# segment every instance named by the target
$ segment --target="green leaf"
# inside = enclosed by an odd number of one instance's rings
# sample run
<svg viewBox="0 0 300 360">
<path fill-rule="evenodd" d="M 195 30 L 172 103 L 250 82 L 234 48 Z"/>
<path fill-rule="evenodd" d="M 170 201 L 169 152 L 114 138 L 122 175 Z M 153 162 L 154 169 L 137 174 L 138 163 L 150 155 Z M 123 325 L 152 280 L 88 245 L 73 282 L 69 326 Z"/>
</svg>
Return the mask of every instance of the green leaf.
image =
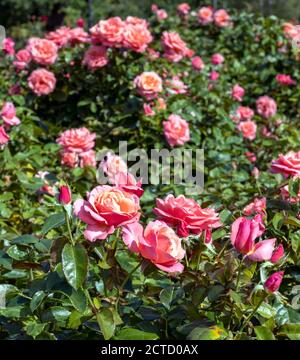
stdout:
<svg viewBox="0 0 300 360">
<path fill-rule="evenodd" d="M 74 247 L 67 243 L 64 247 L 62 254 L 62 259 L 63 271 L 66 278 L 69 284 L 76 290 L 82 285 L 85 280 L 87 275 L 88 263 L 88 257 L 85 249 L 82 245 L 78 244 Z"/>
<path fill-rule="evenodd" d="M 115 330 L 115 325 L 114 318 L 113 314 L 111 310 L 107 308 L 103 308 L 97 313 L 96 317 L 104 338 L 105 340 L 109 340 L 114 334 Z"/>
<path fill-rule="evenodd" d="M 43 226 L 41 231 L 43 235 L 44 235 L 51 230 L 60 226 L 64 224 L 65 222 L 65 216 L 63 212 L 60 213 L 51 215 L 49 218 L 47 218 Z"/>
<path fill-rule="evenodd" d="M 43 291 L 37 291 L 33 296 L 30 303 L 30 308 L 33 313 L 38 307 L 39 307 L 46 296 L 45 292 Z"/>
<path fill-rule="evenodd" d="M 293 323 L 288 324 L 285 324 L 281 327 L 279 331 L 279 335 L 286 335 L 289 339 L 294 340 L 300 340 L 300 323 Z"/>
<path fill-rule="evenodd" d="M 36 237 L 32 235 L 28 234 L 17 237 L 11 241 L 13 242 L 11 243 L 16 244 L 33 244 L 39 242 L 39 239 Z"/>
<path fill-rule="evenodd" d="M 83 290 L 81 289 L 76 290 L 72 289 L 72 292 L 69 298 L 72 304 L 75 308 L 77 310 L 82 313 L 85 312 L 87 304 L 87 301 L 86 296 Z"/>
<path fill-rule="evenodd" d="M 25 330 L 28 335 L 33 337 L 34 338 L 35 338 L 42 333 L 44 329 L 47 324 L 43 323 L 45 324 L 38 323 L 34 321 L 30 321 L 25 327 Z"/>
<path fill-rule="evenodd" d="M 264 326 L 257 326 L 255 327 L 254 328 L 255 332 L 258 340 L 275 340 L 275 338 L 271 330 L 268 328 Z"/>
<path fill-rule="evenodd" d="M 220 339 L 222 334 L 223 334 L 223 329 L 217 326 L 213 326 L 208 328 L 204 327 L 200 327 L 193 329 L 186 339 L 190 340 L 216 340 Z"/>
<path fill-rule="evenodd" d="M 162 290 L 160 294 L 160 300 L 163 305 L 168 309 L 170 309 L 172 301 L 174 294 L 174 286 L 171 286 L 167 288 Z"/>
<path fill-rule="evenodd" d="M 13 245 L 7 249 L 7 254 L 12 258 L 15 260 L 22 260 L 26 258 L 28 252 L 20 250 L 17 246 L 18 245 Z"/>
<path fill-rule="evenodd" d="M 124 328 L 112 339 L 117 340 L 155 340 L 159 339 L 159 336 L 158 335 L 154 333 L 146 332 L 136 329 L 130 328 Z"/>
</svg>

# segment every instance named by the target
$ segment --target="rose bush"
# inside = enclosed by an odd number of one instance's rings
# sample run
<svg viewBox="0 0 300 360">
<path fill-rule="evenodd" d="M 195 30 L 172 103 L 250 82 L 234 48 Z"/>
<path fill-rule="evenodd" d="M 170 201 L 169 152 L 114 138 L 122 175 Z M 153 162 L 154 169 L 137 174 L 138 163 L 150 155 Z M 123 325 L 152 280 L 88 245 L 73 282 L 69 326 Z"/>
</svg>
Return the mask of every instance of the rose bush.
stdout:
<svg viewBox="0 0 300 360">
<path fill-rule="evenodd" d="M 275 17 L 262 17 L 207 7 L 192 10 L 185 5 L 169 13 L 154 6 L 151 19 L 115 17 L 98 21 L 91 29 L 65 26 L 49 33 L 34 35 L 18 49 L 11 38 L 5 40 L 0 63 L 0 147 L 1 176 L 0 215 L 0 290 L 5 296 L 6 306 L 0 309 L 1 338 L 12 339 L 132 339 L 300 339 L 300 315 L 294 300 L 294 288 L 300 279 L 299 160 L 299 110 L 297 104 L 300 93 L 299 50 L 291 45 L 291 39 L 298 35 L 293 24 L 287 24 Z M 139 148 L 150 154 L 152 149 L 205 149 L 204 190 L 193 195 L 185 194 L 185 184 L 143 183 L 133 175 L 132 165 L 117 154 L 120 140 L 128 140 L 128 151 Z M 100 169 L 108 179 L 108 184 L 101 184 Z M 171 167 L 171 175 L 177 172 Z"/>
</svg>

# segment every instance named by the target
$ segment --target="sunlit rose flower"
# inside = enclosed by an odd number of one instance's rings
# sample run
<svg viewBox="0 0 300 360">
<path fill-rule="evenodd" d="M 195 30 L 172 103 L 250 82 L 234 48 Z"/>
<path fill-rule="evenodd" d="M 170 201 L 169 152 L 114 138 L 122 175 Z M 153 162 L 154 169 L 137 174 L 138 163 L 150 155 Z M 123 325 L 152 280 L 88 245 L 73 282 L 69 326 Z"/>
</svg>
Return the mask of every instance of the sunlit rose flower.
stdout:
<svg viewBox="0 0 300 360">
<path fill-rule="evenodd" d="M 159 93 L 163 91 L 162 84 L 162 80 L 159 76 L 159 75 L 154 72 L 144 72 L 135 78 L 134 83 L 135 87 L 136 87 L 139 94 L 149 100 L 153 99 L 157 97 Z"/>
<path fill-rule="evenodd" d="M 75 201 L 74 206 L 74 214 L 87 224 L 87 228 L 84 232 L 84 237 L 91 242 L 106 239 L 108 235 L 113 233 L 116 228 L 139 220 L 140 212 L 139 198 L 135 195 L 121 190 L 120 188 L 108 186 L 98 186 L 87 194 L 87 200 L 80 199 Z"/>
<path fill-rule="evenodd" d="M 159 21 L 160 20 L 164 20 L 168 18 L 168 14 L 166 10 L 164 9 L 159 9 L 156 11 L 156 15 Z"/>
<path fill-rule="evenodd" d="M 90 70 L 96 70 L 96 69 L 104 67 L 108 62 L 107 50 L 104 46 L 100 46 L 92 45 L 85 53 L 84 55 L 83 64 L 87 66 Z"/>
<path fill-rule="evenodd" d="M 78 27 L 71 29 L 69 32 L 69 41 L 71 45 L 74 45 L 82 43 L 88 43 L 90 42 L 90 38 L 87 32 L 84 31 L 83 28 L 79 27 Z"/>
<path fill-rule="evenodd" d="M 247 205 L 243 210 L 243 214 L 247 216 L 258 213 L 260 213 L 264 214 L 266 207 L 266 198 L 264 197 L 262 198 L 255 198 L 254 201 Z"/>
<path fill-rule="evenodd" d="M 56 61 L 57 57 L 57 48 L 56 44 L 52 41 L 46 39 L 36 38 L 31 38 L 28 42 L 27 49 L 30 53 L 33 61 L 39 64 L 44 65 L 50 65 L 54 63 Z"/>
<path fill-rule="evenodd" d="M 16 118 L 16 110 L 12 102 L 5 102 L 0 113 L 0 117 L 1 117 L 3 121 L 6 126 L 13 126 L 18 125 L 20 124 L 20 120 L 17 116 Z"/>
<path fill-rule="evenodd" d="M 128 16 L 125 21 L 126 26 L 127 25 L 131 24 L 129 25 L 141 25 L 145 27 L 146 28 L 147 28 L 149 24 L 148 24 L 147 20 L 137 17 L 132 16 Z"/>
<path fill-rule="evenodd" d="M 256 110 L 258 114 L 265 118 L 267 118 L 271 117 L 275 115 L 277 111 L 277 106 L 275 100 L 268 96 L 260 96 L 256 101 Z"/>
<path fill-rule="evenodd" d="M 123 40 L 123 35 L 125 24 L 120 17 L 114 17 L 109 19 L 100 21 L 93 27 L 90 30 L 92 41 L 95 43 L 100 43 L 103 45 L 110 47 L 121 47 Z"/>
<path fill-rule="evenodd" d="M 213 54 L 211 58 L 211 63 L 214 65 L 219 65 L 223 63 L 225 59 L 224 58 L 221 54 L 217 53 L 215 54 Z"/>
<path fill-rule="evenodd" d="M 243 137 L 249 139 L 249 140 L 253 140 L 256 138 L 256 134 L 257 126 L 255 122 L 250 120 L 246 121 L 243 121 L 238 124 L 238 130 L 242 132 Z"/>
<path fill-rule="evenodd" d="M 115 183 L 114 177 L 119 173 L 122 172 L 126 172 L 126 174 L 128 169 L 126 163 L 120 156 L 112 154 L 113 153 L 109 152 L 105 155 L 105 158 L 101 161 L 100 166 L 104 172 L 109 178 L 112 183 Z"/>
<path fill-rule="evenodd" d="M 96 134 L 90 132 L 87 128 L 83 127 L 82 128 L 74 129 L 67 130 L 60 134 L 59 138 L 55 141 L 60 144 L 64 151 L 70 152 L 81 153 L 86 152 L 90 150 L 94 147 L 95 143 Z"/>
<path fill-rule="evenodd" d="M 282 244 L 280 244 L 274 251 L 270 260 L 273 264 L 275 264 L 279 262 L 284 256 L 285 252 L 284 253 L 284 248 Z"/>
<path fill-rule="evenodd" d="M 144 111 L 144 115 L 149 116 L 153 116 L 155 115 L 155 111 L 152 108 L 150 104 L 144 103 L 143 106 Z"/>
<path fill-rule="evenodd" d="M 5 145 L 10 139 L 9 135 L 6 132 L 3 126 L 0 126 L 0 145 Z"/>
<path fill-rule="evenodd" d="M 209 6 L 205 7 L 203 7 L 199 9 L 197 16 L 198 14 L 198 19 L 201 25 L 205 25 L 213 22 L 213 8 Z"/>
<path fill-rule="evenodd" d="M 190 11 L 190 9 L 191 9 L 189 4 L 187 3 L 182 3 L 177 6 L 177 10 L 180 15 L 188 15 Z"/>
<path fill-rule="evenodd" d="M 199 234 L 203 231 L 210 230 L 221 226 L 219 216 L 214 209 L 208 208 L 201 208 L 199 204 L 193 199 L 187 198 L 183 195 L 175 197 L 171 194 L 164 199 L 156 199 L 156 206 L 153 212 L 157 215 L 159 219 L 165 222 L 171 227 L 175 227 L 179 236 L 187 237 L 190 234 Z"/>
<path fill-rule="evenodd" d="M 0 47 L 4 52 L 5 53 L 11 56 L 13 56 L 15 53 L 15 48 L 14 50 L 15 43 L 12 38 L 11 38 L 7 37 L 9 38 L 5 38 L 0 45 L 3 45 L 1 46 Z"/>
<path fill-rule="evenodd" d="M 277 74 L 276 77 L 276 81 L 281 85 L 287 86 L 291 85 L 295 85 L 296 83 L 296 81 L 292 79 L 290 75 L 281 74 Z"/>
<path fill-rule="evenodd" d="M 214 14 L 214 22 L 217 26 L 222 28 L 223 27 L 227 27 L 231 25 L 230 17 L 228 13 L 223 9 L 219 9 L 221 10 L 217 10 Z"/>
<path fill-rule="evenodd" d="M 251 120 L 254 115 L 254 111 L 251 108 L 243 106 L 239 106 L 236 111 L 236 112 L 238 116 L 241 121 L 247 120 Z"/>
<path fill-rule="evenodd" d="M 120 188 L 124 191 L 134 194 L 139 197 L 143 196 L 144 191 L 142 188 L 142 182 L 140 181 L 136 181 L 135 177 L 132 174 L 122 171 L 114 175 L 113 182 L 113 184 Z"/>
<path fill-rule="evenodd" d="M 187 93 L 188 88 L 186 84 L 177 76 L 173 76 L 172 79 L 170 79 L 166 80 L 165 84 L 168 92 L 169 93 L 173 95 L 176 94 L 183 94 Z"/>
<path fill-rule="evenodd" d="M 28 85 L 31 90 L 38 96 L 47 95 L 54 91 L 56 84 L 56 80 L 55 75 L 51 72 L 41 68 L 40 69 L 34 70 L 31 74 L 28 79 Z"/>
<path fill-rule="evenodd" d="M 185 42 L 183 41 L 178 33 L 174 32 L 168 32 L 164 31 L 162 37 L 162 43 L 164 51 L 164 57 L 173 62 L 177 62 L 181 60 L 186 54 L 187 50 L 187 46 Z"/>
<path fill-rule="evenodd" d="M 218 72 L 214 71 L 211 71 L 210 76 L 210 80 L 213 81 L 217 81 L 219 77 L 220 76 Z"/>
<path fill-rule="evenodd" d="M 298 36 L 299 35 L 299 31 L 293 24 L 289 23 L 284 23 L 283 25 L 283 29 L 284 33 L 287 38 L 292 39 Z"/>
<path fill-rule="evenodd" d="M 192 58 L 192 66 L 194 70 L 196 70 L 200 71 L 204 69 L 205 65 L 203 61 L 200 56 L 195 56 L 197 57 Z"/>
<path fill-rule="evenodd" d="M 299 176 L 300 174 L 300 151 L 296 152 L 291 151 L 286 154 L 287 155 L 280 154 L 278 158 L 278 159 L 272 161 L 271 168 L 271 172 L 276 173 L 280 173 L 284 175 L 285 177 L 292 176 Z"/>
<path fill-rule="evenodd" d="M 123 34 L 123 46 L 137 52 L 144 52 L 149 44 L 152 40 L 153 39 L 151 34 L 147 27 L 145 25 L 139 24 L 134 25 L 132 24 L 127 24 L 125 27 Z"/>
<path fill-rule="evenodd" d="M 17 51 L 13 65 L 19 70 L 21 70 L 25 69 L 30 62 L 31 60 L 31 56 L 29 51 L 25 49 L 24 49 Z"/>
<path fill-rule="evenodd" d="M 243 97 L 245 93 L 245 92 L 244 88 L 243 88 L 237 84 L 236 83 L 232 89 L 231 95 L 234 100 L 238 101 L 242 101 Z"/>
<path fill-rule="evenodd" d="M 138 253 L 143 257 L 149 260 L 161 270 L 171 273 L 178 272 L 182 272 L 184 268 L 182 264 L 179 261 L 184 257 L 185 252 L 182 247 L 180 238 L 175 233 L 168 225 L 160 221 L 151 221 L 144 230 L 141 224 L 137 223 L 128 224 L 123 228 L 122 235 L 124 243 L 126 244 L 131 251 Z"/>
<path fill-rule="evenodd" d="M 86 166 L 96 167 L 96 154 L 94 150 L 89 150 L 89 151 L 82 153 L 80 153 L 79 157 L 80 161 L 79 162 L 79 166 L 82 168 Z"/>
<path fill-rule="evenodd" d="M 167 141 L 170 146 L 173 147 L 177 145 L 182 145 L 186 142 L 190 140 L 190 134 L 189 125 L 186 120 L 182 119 L 180 116 L 173 114 L 169 116 L 168 121 L 163 121 L 164 134 Z"/>
<path fill-rule="evenodd" d="M 156 107 L 157 110 L 165 110 L 167 107 L 166 101 L 162 98 L 158 98 L 157 100 Z"/>
<path fill-rule="evenodd" d="M 49 32 L 46 36 L 45 35 L 46 39 L 53 41 L 59 48 L 63 47 L 67 45 L 69 41 L 69 38 L 70 28 L 65 26 L 63 26 L 53 31 Z"/>
<path fill-rule="evenodd" d="M 79 166 L 79 158 L 78 154 L 74 152 L 62 151 L 61 154 L 61 164 L 66 166 L 70 168 L 74 168 Z"/>
</svg>

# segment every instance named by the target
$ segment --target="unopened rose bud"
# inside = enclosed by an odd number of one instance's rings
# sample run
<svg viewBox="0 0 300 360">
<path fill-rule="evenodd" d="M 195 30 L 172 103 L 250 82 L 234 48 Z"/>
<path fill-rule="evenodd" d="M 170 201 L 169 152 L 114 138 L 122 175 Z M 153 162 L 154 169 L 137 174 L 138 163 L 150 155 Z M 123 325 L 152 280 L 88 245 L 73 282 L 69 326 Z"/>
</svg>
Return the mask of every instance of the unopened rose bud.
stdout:
<svg viewBox="0 0 300 360">
<path fill-rule="evenodd" d="M 68 186 L 64 185 L 60 187 L 59 198 L 58 198 L 60 203 L 66 205 L 70 203 L 72 201 L 71 192 Z"/>
<path fill-rule="evenodd" d="M 277 272 L 271 275 L 266 281 L 264 285 L 265 290 L 271 293 L 272 293 L 276 292 L 279 288 L 281 284 L 284 273 L 282 270 L 281 272 Z"/>
</svg>

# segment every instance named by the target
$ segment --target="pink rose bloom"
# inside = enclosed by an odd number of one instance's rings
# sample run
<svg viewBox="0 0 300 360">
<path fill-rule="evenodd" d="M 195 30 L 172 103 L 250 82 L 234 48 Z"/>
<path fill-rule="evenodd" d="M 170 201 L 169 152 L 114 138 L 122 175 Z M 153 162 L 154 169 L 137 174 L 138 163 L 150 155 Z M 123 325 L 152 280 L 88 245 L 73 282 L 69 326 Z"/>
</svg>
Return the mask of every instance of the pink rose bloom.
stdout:
<svg viewBox="0 0 300 360">
<path fill-rule="evenodd" d="M 107 20 L 101 20 L 93 27 L 90 30 L 92 41 L 95 43 L 100 43 L 105 46 L 110 47 L 121 47 L 123 40 L 123 36 L 125 24 L 120 17 L 114 17 Z"/>
<path fill-rule="evenodd" d="M 270 260 L 273 264 L 279 263 L 278 262 L 283 258 L 284 254 L 284 248 L 282 244 L 280 244 L 274 251 Z"/>
<path fill-rule="evenodd" d="M 150 25 L 148 23 L 147 20 L 137 17 L 132 16 L 128 16 L 125 21 L 125 24 L 128 25 L 140 25 L 146 28 Z"/>
<path fill-rule="evenodd" d="M 293 24 L 289 23 L 284 23 L 283 25 L 283 29 L 284 33 L 287 38 L 292 39 L 298 36 L 299 32 L 298 30 Z"/>
<path fill-rule="evenodd" d="M 252 152 L 245 152 L 245 155 L 249 161 L 253 163 L 256 162 L 257 159 L 254 153 Z"/>
<path fill-rule="evenodd" d="M 243 97 L 245 93 L 245 92 L 244 88 L 243 88 L 237 84 L 232 88 L 232 90 L 231 95 L 233 99 L 240 102 L 240 100 L 241 102 Z"/>
<path fill-rule="evenodd" d="M 243 214 L 247 216 L 257 213 L 262 213 L 263 215 L 266 209 L 266 198 L 264 197 L 262 198 L 255 198 L 253 202 L 247 205 L 243 210 Z"/>
<path fill-rule="evenodd" d="M 143 104 L 144 114 L 146 116 L 153 116 L 155 115 L 155 111 L 151 108 L 151 105 L 145 103 Z"/>
<path fill-rule="evenodd" d="M 93 71 L 99 68 L 101 68 L 107 65 L 108 61 L 107 50 L 104 46 L 100 46 L 92 45 L 85 53 L 84 55 L 83 64 L 87 66 L 89 69 Z"/>
<path fill-rule="evenodd" d="M 255 122 L 250 120 L 246 121 L 244 121 L 239 123 L 238 126 L 238 130 L 242 132 L 243 137 L 250 140 L 254 140 L 256 138 L 256 134 L 257 126 Z"/>
<path fill-rule="evenodd" d="M 153 211 L 155 215 L 157 215 L 159 219 L 165 222 L 171 227 L 175 227 L 179 236 L 186 237 L 191 233 L 194 234 L 199 234 L 203 231 L 209 230 L 221 226 L 220 220 L 218 215 L 212 208 L 201 208 L 199 204 L 193 199 L 186 198 L 183 194 L 176 198 L 171 194 L 164 199 L 156 199 L 156 207 Z"/>
<path fill-rule="evenodd" d="M 224 58 L 221 54 L 217 53 L 215 54 L 213 54 L 211 58 L 211 63 L 214 65 L 219 65 L 223 63 L 225 59 Z"/>
<path fill-rule="evenodd" d="M 29 51 L 25 49 L 21 49 L 23 50 L 19 50 L 16 54 L 15 60 L 14 60 L 13 64 L 18 70 L 22 70 L 25 69 L 30 62 L 31 60 L 31 56 Z"/>
<path fill-rule="evenodd" d="M 57 48 L 56 44 L 52 41 L 46 39 L 36 38 L 31 38 L 28 42 L 27 49 L 30 53 L 33 60 L 34 61 L 39 64 L 44 65 L 49 65 L 53 64 L 56 60 L 58 55 L 57 52 Z"/>
<path fill-rule="evenodd" d="M 164 20 L 168 18 L 168 14 L 166 10 L 162 9 L 158 9 L 156 12 L 156 17 L 157 15 L 158 20 Z"/>
<path fill-rule="evenodd" d="M 194 70 L 196 70 L 200 71 L 204 69 L 205 65 L 203 61 L 200 56 L 197 56 L 192 59 L 192 66 Z"/>
<path fill-rule="evenodd" d="M 280 154 L 278 158 L 278 159 L 272 161 L 271 168 L 271 172 L 274 173 L 280 173 L 284 175 L 285 177 L 294 176 L 300 175 L 300 152 L 295 152 L 291 151 L 286 154 L 287 155 Z"/>
<path fill-rule="evenodd" d="M 167 106 L 167 105 L 164 99 L 162 98 L 158 98 L 157 100 L 156 109 L 160 111 L 161 110 L 166 110 Z"/>
<path fill-rule="evenodd" d="M 90 132 L 87 128 L 83 127 L 82 128 L 74 129 L 67 130 L 60 134 L 59 138 L 55 141 L 60 144 L 64 151 L 78 153 L 78 154 L 86 152 L 90 150 L 94 147 L 95 143 L 96 134 Z"/>
<path fill-rule="evenodd" d="M 69 187 L 65 185 L 61 185 L 63 186 L 60 186 L 59 191 L 58 199 L 61 204 L 66 205 L 72 202 L 72 196 L 71 191 Z"/>
<path fill-rule="evenodd" d="M 131 24 L 127 24 L 123 33 L 123 46 L 132 50 L 140 53 L 145 51 L 149 44 L 153 39 L 153 38 L 150 32 L 146 26 L 141 24 L 137 24 L 135 25 Z"/>
<path fill-rule="evenodd" d="M 76 20 L 76 25 L 81 28 L 83 28 L 85 24 L 85 20 L 82 18 L 80 18 Z"/>
<path fill-rule="evenodd" d="M 186 120 L 183 119 L 179 116 L 173 114 L 169 116 L 168 121 L 163 121 L 164 134 L 167 141 L 170 146 L 173 147 L 177 145 L 182 145 L 186 142 L 190 140 L 190 136 L 189 125 Z"/>
<path fill-rule="evenodd" d="M 176 32 L 170 32 L 164 31 L 162 37 L 162 44 L 165 54 L 164 52 L 164 57 L 173 62 L 179 62 L 186 54 L 187 50 L 187 46 L 185 42 L 181 39 L 180 35 Z"/>
<path fill-rule="evenodd" d="M 218 72 L 214 71 L 211 71 L 210 76 L 210 80 L 213 81 L 217 81 L 219 77 L 220 76 Z"/>
<path fill-rule="evenodd" d="M 191 9 L 189 4 L 187 3 L 181 3 L 183 4 L 179 4 L 177 7 L 177 10 L 179 14 L 184 15 L 188 15 L 190 11 L 190 9 Z"/>
<path fill-rule="evenodd" d="M 159 76 L 159 75 L 154 72 L 143 72 L 143 73 L 136 77 L 134 81 L 134 84 L 139 94 L 149 100 L 153 99 L 157 97 L 159 93 L 163 91 L 162 84 L 162 80 Z"/>
<path fill-rule="evenodd" d="M 75 152 L 62 151 L 61 154 L 61 164 L 66 166 L 70 168 L 74 168 L 78 167 L 79 163 L 79 157 L 77 153 Z"/>
<path fill-rule="evenodd" d="M 257 113 L 266 119 L 275 115 L 277 111 L 277 106 L 275 100 L 268 96 L 260 96 L 256 101 L 256 109 Z"/>
<path fill-rule="evenodd" d="M 279 288 L 281 284 L 283 278 L 284 272 L 282 271 L 274 273 L 266 280 L 266 281 L 264 285 L 265 290 L 268 292 L 272 293 L 276 292 Z"/>
<path fill-rule="evenodd" d="M 69 32 L 69 41 L 71 45 L 74 45 L 82 43 L 89 43 L 90 41 L 90 39 L 88 33 L 84 31 L 82 27 L 78 27 L 71 29 Z"/>
<path fill-rule="evenodd" d="M 256 238 L 262 235 L 262 231 L 260 227 L 260 224 L 253 219 L 251 220 L 244 217 L 240 217 L 232 223 L 231 232 L 231 242 L 237 251 L 241 253 L 251 260 L 257 262 L 265 261 L 270 260 L 273 252 L 276 240 L 275 238 L 260 241 L 255 243 Z"/>
<path fill-rule="evenodd" d="M 53 31 L 49 32 L 46 36 L 45 35 L 46 39 L 51 41 L 55 43 L 59 49 L 60 48 L 63 47 L 67 45 L 69 41 L 69 37 L 70 29 L 71 28 L 63 26 Z"/>
<path fill-rule="evenodd" d="M 137 182 L 135 178 L 132 174 L 122 171 L 114 175 L 114 185 L 115 185 L 119 188 L 120 188 L 124 191 L 129 193 L 134 194 L 140 198 L 143 195 L 144 191 L 142 188 L 142 182 L 140 181 Z"/>
<path fill-rule="evenodd" d="M 116 187 L 106 186 L 96 186 L 87 196 L 87 200 L 79 199 L 74 202 L 74 214 L 87 224 L 87 227 L 84 233 L 84 237 L 91 242 L 106 239 L 108 235 L 113 233 L 116 228 L 139 220 L 140 214 L 140 210 L 139 199 L 136 195 L 128 193 Z"/>
<path fill-rule="evenodd" d="M 20 123 L 20 119 L 16 117 L 16 110 L 12 102 L 5 102 L 3 105 L 0 115 L 3 120 L 4 124 L 8 126 L 12 126 L 19 125 Z"/>
<path fill-rule="evenodd" d="M 6 132 L 3 126 L 0 126 L 0 145 L 5 145 L 10 139 L 9 135 Z"/>
<path fill-rule="evenodd" d="M 89 151 L 82 153 L 81 152 L 79 156 L 80 160 L 79 165 L 82 169 L 83 168 L 86 166 L 96 167 L 96 154 L 94 150 L 89 150 Z"/>
<path fill-rule="evenodd" d="M 151 7 L 151 11 L 154 13 L 156 13 L 158 9 L 158 6 L 156 4 L 152 4 Z"/>
<path fill-rule="evenodd" d="M 28 85 L 31 90 L 38 96 L 47 95 L 54 91 L 56 84 L 56 80 L 55 75 L 51 72 L 41 68 L 40 69 L 34 70 L 31 74 L 28 79 Z"/>
<path fill-rule="evenodd" d="M 141 224 L 137 223 L 134 223 L 127 225 L 123 228 L 122 235 L 124 243 L 128 246 L 131 251 L 139 253 L 143 257 L 149 260 L 161 270 L 171 273 L 178 272 L 182 272 L 184 268 L 182 264 L 179 261 L 184 257 L 185 252 L 181 245 L 181 240 L 169 226 L 163 222 L 159 221 L 151 221 L 144 230 Z"/>
<path fill-rule="evenodd" d="M 251 108 L 243 106 L 239 106 L 236 111 L 236 112 L 238 116 L 241 121 L 247 120 L 251 120 L 254 115 L 254 111 Z"/>
<path fill-rule="evenodd" d="M 223 9 L 219 9 L 221 10 L 217 10 L 214 14 L 214 21 L 217 26 L 223 28 L 223 27 L 227 27 L 231 25 L 230 17 L 228 13 Z"/>
<path fill-rule="evenodd" d="M 295 85 L 296 83 L 296 81 L 292 79 L 290 75 L 281 74 L 277 74 L 276 77 L 276 81 L 281 85 L 287 86 L 291 85 Z"/>
<path fill-rule="evenodd" d="M 199 9 L 197 16 L 198 14 L 198 19 L 201 25 L 206 25 L 213 22 L 213 8 L 209 6 L 205 7 L 203 7 Z"/>
<path fill-rule="evenodd" d="M 151 61 L 153 61 L 159 58 L 160 57 L 160 53 L 151 48 L 148 48 L 146 49 L 148 57 Z"/>
<path fill-rule="evenodd" d="M 15 54 L 15 50 L 14 48 L 15 44 L 12 38 L 5 38 L 2 43 L 2 48 L 4 52 L 5 53 L 12 56 Z"/>
<path fill-rule="evenodd" d="M 182 82 L 178 76 L 173 76 L 172 79 L 168 80 L 166 80 L 165 85 L 166 83 L 167 90 L 170 94 L 174 95 L 175 94 L 186 94 L 188 88 L 186 84 L 184 84 L 183 80 Z"/>
<path fill-rule="evenodd" d="M 112 183 L 115 183 L 115 177 L 118 173 L 123 172 L 127 173 L 128 168 L 126 163 L 120 156 L 112 154 L 113 153 L 108 152 L 105 157 L 104 160 L 101 161 L 100 166 L 104 172 L 109 178 Z"/>
</svg>

